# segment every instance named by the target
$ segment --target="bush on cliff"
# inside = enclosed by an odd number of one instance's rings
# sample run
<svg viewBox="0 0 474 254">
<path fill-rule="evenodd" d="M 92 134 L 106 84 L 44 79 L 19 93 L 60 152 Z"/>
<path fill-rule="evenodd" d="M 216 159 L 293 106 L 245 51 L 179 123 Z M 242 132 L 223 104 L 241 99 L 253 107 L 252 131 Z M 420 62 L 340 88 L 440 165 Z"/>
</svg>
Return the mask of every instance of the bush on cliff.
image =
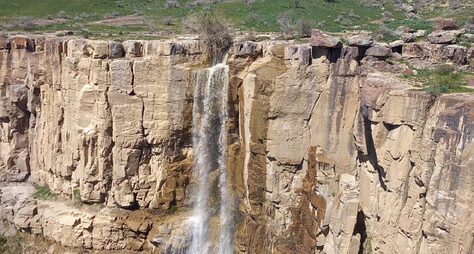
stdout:
<svg viewBox="0 0 474 254">
<path fill-rule="evenodd" d="M 44 199 L 42 200 L 54 198 L 55 196 L 55 195 L 48 186 L 37 186 L 34 194 L 34 198 L 39 199 Z"/>
<path fill-rule="evenodd" d="M 209 11 L 205 11 L 198 16 L 197 21 L 197 29 L 200 38 L 204 44 L 208 55 L 208 59 L 211 64 L 215 64 L 221 62 L 224 56 L 227 52 L 233 42 L 233 38 L 230 30 L 228 27 L 216 14 Z"/>
<path fill-rule="evenodd" d="M 453 66 L 449 65 L 441 65 L 432 70 L 428 69 L 423 69 L 417 70 L 417 75 L 405 75 L 405 78 L 413 79 L 425 85 L 424 90 L 434 95 L 438 96 L 442 94 L 449 93 L 457 93 L 474 92 L 474 89 L 466 87 L 468 78 L 474 76 L 470 73 L 460 71 L 456 71 Z"/>
</svg>

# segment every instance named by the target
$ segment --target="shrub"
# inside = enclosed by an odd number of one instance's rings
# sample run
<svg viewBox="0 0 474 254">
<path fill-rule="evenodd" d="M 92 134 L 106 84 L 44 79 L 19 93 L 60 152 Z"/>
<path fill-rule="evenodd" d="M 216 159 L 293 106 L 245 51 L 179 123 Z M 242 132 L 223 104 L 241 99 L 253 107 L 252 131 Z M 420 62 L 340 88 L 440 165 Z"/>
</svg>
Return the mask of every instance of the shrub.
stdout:
<svg viewBox="0 0 474 254">
<path fill-rule="evenodd" d="M 29 30 L 33 29 L 36 25 L 31 17 L 20 17 L 18 21 L 17 26 L 18 27 L 25 30 Z"/>
<path fill-rule="evenodd" d="M 73 199 L 76 201 L 82 201 L 81 196 L 80 189 L 77 188 L 73 190 Z"/>
<path fill-rule="evenodd" d="M 165 8 L 177 8 L 181 7 L 180 3 L 176 0 L 167 0 L 165 3 Z"/>
<path fill-rule="evenodd" d="M 306 38 L 311 36 L 312 25 L 310 21 L 306 19 L 300 19 L 298 24 L 298 28 L 300 37 Z"/>
<path fill-rule="evenodd" d="M 168 26 L 174 25 L 172 24 L 174 23 L 173 20 L 174 22 L 173 18 L 168 16 L 169 17 L 165 17 L 163 20 L 163 23 Z"/>
<path fill-rule="evenodd" d="M 204 44 L 206 48 L 206 52 L 208 56 L 208 60 L 211 64 L 215 64 L 221 62 L 224 55 L 233 43 L 233 40 L 230 29 L 222 21 L 217 18 L 217 16 L 210 12 L 203 12 L 198 18 L 198 31 L 200 39 Z"/>
<path fill-rule="evenodd" d="M 302 8 L 301 2 L 303 1 L 300 0 L 294 0 L 294 7 L 297 8 Z"/>
<path fill-rule="evenodd" d="M 473 92 L 474 90 L 470 88 L 463 86 L 467 83 L 467 79 L 471 74 L 463 72 L 456 72 L 453 66 L 449 65 L 441 65 L 432 70 L 425 69 L 417 70 L 417 75 L 408 75 L 404 77 L 408 78 L 412 78 L 425 85 L 424 90 L 436 96 L 446 93 L 461 92 Z"/>
<path fill-rule="evenodd" d="M 48 186 L 38 186 L 37 185 L 36 190 L 33 196 L 33 197 L 37 199 L 41 199 L 43 200 L 50 199 L 55 197 L 55 195 Z"/>
<path fill-rule="evenodd" d="M 120 16 L 121 15 L 117 12 L 111 12 L 113 13 L 108 13 L 104 15 L 104 18 L 107 19 L 112 19 Z"/>
<path fill-rule="evenodd" d="M 280 31 L 286 35 L 290 35 L 291 33 L 291 17 L 289 13 L 290 12 L 285 12 L 281 14 L 278 19 L 278 23 L 280 28 Z"/>
<path fill-rule="evenodd" d="M 66 13 L 65 11 L 61 10 L 57 13 L 56 17 L 57 15 L 57 18 L 64 19 L 69 19 L 69 17 Z"/>
</svg>

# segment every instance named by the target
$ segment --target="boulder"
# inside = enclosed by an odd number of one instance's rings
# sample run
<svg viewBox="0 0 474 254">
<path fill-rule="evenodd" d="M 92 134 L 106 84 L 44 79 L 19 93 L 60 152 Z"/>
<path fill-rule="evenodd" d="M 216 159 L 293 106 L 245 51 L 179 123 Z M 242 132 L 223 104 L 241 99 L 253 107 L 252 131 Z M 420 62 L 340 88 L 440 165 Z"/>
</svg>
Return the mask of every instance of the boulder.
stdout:
<svg viewBox="0 0 474 254">
<path fill-rule="evenodd" d="M 459 29 L 459 26 L 456 20 L 452 19 L 439 19 L 434 21 L 433 22 L 433 28 L 436 30 L 454 30 Z"/>
<path fill-rule="evenodd" d="M 374 41 L 374 39 L 369 35 L 355 35 L 357 36 L 352 36 L 348 38 L 348 41 L 349 45 L 354 46 L 365 47 L 369 47 L 373 45 Z"/>
<path fill-rule="evenodd" d="M 341 57 L 346 60 L 357 59 L 359 56 L 359 48 L 357 47 L 352 47 L 348 46 L 350 47 L 343 47 L 342 51 L 341 52 Z"/>
<path fill-rule="evenodd" d="M 408 3 L 403 3 L 401 6 L 402 11 L 407 13 L 411 12 L 415 12 L 416 11 L 413 5 L 407 4 Z"/>
<path fill-rule="evenodd" d="M 406 43 L 413 42 L 416 40 L 416 35 L 412 33 L 403 33 L 400 38 L 401 38 L 402 41 Z"/>
<path fill-rule="evenodd" d="M 462 30 L 449 30 L 451 31 L 437 30 L 439 31 L 435 31 L 430 34 L 429 34 L 427 38 L 429 42 L 436 44 L 455 44 L 457 41 L 459 37 L 463 32 Z"/>
<path fill-rule="evenodd" d="M 404 41 L 400 40 L 397 40 L 392 42 L 388 45 L 392 48 L 394 48 L 399 47 L 404 45 Z"/>
<path fill-rule="evenodd" d="M 125 53 L 124 48 L 122 44 L 117 42 L 110 42 L 109 45 L 109 57 L 112 58 L 120 58 L 124 57 Z"/>
<path fill-rule="evenodd" d="M 391 49 L 384 45 L 378 44 L 376 45 L 371 47 L 366 51 L 366 55 L 369 56 L 377 57 L 381 58 L 390 56 L 391 54 Z"/>
<path fill-rule="evenodd" d="M 470 34 L 464 34 L 462 37 L 464 40 L 469 42 L 474 43 L 474 34 L 468 33 Z"/>
<path fill-rule="evenodd" d="M 251 41 L 248 41 L 244 42 L 234 43 L 234 52 L 236 57 L 238 58 L 255 57 L 261 54 L 262 52 L 262 47 L 259 43 Z"/>
<path fill-rule="evenodd" d="M 414 35 L 417 37 L 422 37 L 426 35 L 427 31 L 425 30 L 416 30 L 418 31 L 414 32 Z"/>
<path fill-rule="evenodd" d="M 315 47 L 337 48 L 341 48 L 343 46 L 342 45 L 341 41 L 337 38 L 323 33 L 319 30 L 315 29 L 312 30 L 311 41 L 311 45 Z"/>
<path fill-rule="evenodd" d="M 96 59 L 102 59 L 107 58 L 109 53 L 109 49 L 108 42 L 106 41 L 94 40 L 96 41 L 91 41 L 84 45 L 84 54 L 92 57 Z"/>
<path fill-rule="evenodd" d="M 137 41 L 125 41 L 123 44 L 125 51 L 126 54 L 131 56 L 134 57 L 141 57 L 143 52 L 143 46 L 141 42 Z"/>
</svg>

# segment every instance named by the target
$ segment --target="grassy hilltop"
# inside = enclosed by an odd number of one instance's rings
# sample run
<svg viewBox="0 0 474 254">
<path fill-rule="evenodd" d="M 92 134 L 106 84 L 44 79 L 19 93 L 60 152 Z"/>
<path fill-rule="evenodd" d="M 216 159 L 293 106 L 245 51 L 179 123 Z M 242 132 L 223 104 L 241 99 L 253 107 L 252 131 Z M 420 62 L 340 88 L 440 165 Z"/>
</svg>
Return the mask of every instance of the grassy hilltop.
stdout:
<svg viewBox="0 0 474 254">
<path fill-rule="evenodd" d="M 86 36 L 97 37 L 165 36 L 184 33 L 194 26 L 193 14 L 208 10 L 212 11 L 221 17 L 235 30 L 262 32 L 279 32 L 283 30 L 293 30 L 302 27 L 320 28 L 326 31 L 335 32 L 346 30 L 365 30 L 376 31 L 382 29 L 393 29 L 401 25 L 407 25 L 420 29 L 430 29 L 430 22 L 423 19 L 417 20 L 406 20 L 402 11 L 395 8 L 390 3 L 374 7 L 364 5 L 358 0 L 254 0 L 248 5 L 245 0 L 229 0 L 214 4 L 200 4 L 195 0 L 178 0 L 179 6 L 167 9 L 165 0 L 43 0 L 0 0 L 0 25 L 4 31 L 16 31 L 47 32 L 61 30 L 69 30 Z M 460 19 L 468 19 L 464 12 L 456 15 Z M 431 13 L 435 15 L 436 10 Z"/>
</svg>

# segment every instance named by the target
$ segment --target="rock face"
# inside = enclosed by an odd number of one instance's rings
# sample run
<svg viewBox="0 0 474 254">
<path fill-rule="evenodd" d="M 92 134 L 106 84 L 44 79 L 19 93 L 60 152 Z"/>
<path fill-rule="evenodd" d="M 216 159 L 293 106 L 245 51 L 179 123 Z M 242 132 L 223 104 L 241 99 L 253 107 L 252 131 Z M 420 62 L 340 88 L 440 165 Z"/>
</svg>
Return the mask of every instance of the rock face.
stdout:
<svg viewBox="0 0 474 254">
<path fill-rule="evenodd" d="M 104 41 L 66 40 L 55 38 L 44 38 L 26 39 L 21 36 L 9 39 L 13 49 L 1 51 L 2 132 L 0 160 L 5 167 L 1 172 L 2 179 L 23 178 L 24 173 L 30 174 L 36 182 L 50 186 L 52 190 L 66 196 L 71 196 L 74 190 L 80 191 L 82 201 L 105 203 L 122 207 L 168 208 L 173 204 L 183 202 L 190 164 L 188 160 L 192 154 L 188 152 L 190 120 L 189 85 L 192 64 L 197 64 L 201 61 L 199 43 L 195 41 L 171 42 L 125 42 L 122 46 Z"/>
<path fill-rule="evenodd" d="M 468 253 L 473 250 L 474 154 L 474 96 L 470 94 L 448 94 L 436 98 L 407 84 L 394 73 L 378 71 L 393 51 L 411 61 L 451 62 L 467 69 L 471 50 L 455 45 L 437 45 L 413 43 L 390 46 L 375 43 L 369 38 L 358 38 L 348 47 L 328 47 L 335 44 L 290 45 L 285 42 L 250 42 L 236 43 L 229 55 L 229 107 L 227 167 L 232 192 L 236 200 L 235 253 Z M 0 80 L 0 202 L 0 234 L 10 234 L 17 230 L 31 232 L 69 247 L 99 251 L 107 250 L 148 251 L 158 253 L 182 253 L 189 243 L 187 225 L 195 181 L 191 173 L 193 157 L 191 140 L 193 73 L 205 67 L 200 42 L 195 40 L 169 41 L 131 41 L 123 43 L 64 38 L 15 36 L 0 38 Z M 58 197 L 53 200 L 34 199 L 35 188 L 30 183 L 48 186 Z M 214 217 L 209 221 L 211 230 L 218 225 Z M 67 199 L 81 199 L 81 206 Z"/>
</svg>

